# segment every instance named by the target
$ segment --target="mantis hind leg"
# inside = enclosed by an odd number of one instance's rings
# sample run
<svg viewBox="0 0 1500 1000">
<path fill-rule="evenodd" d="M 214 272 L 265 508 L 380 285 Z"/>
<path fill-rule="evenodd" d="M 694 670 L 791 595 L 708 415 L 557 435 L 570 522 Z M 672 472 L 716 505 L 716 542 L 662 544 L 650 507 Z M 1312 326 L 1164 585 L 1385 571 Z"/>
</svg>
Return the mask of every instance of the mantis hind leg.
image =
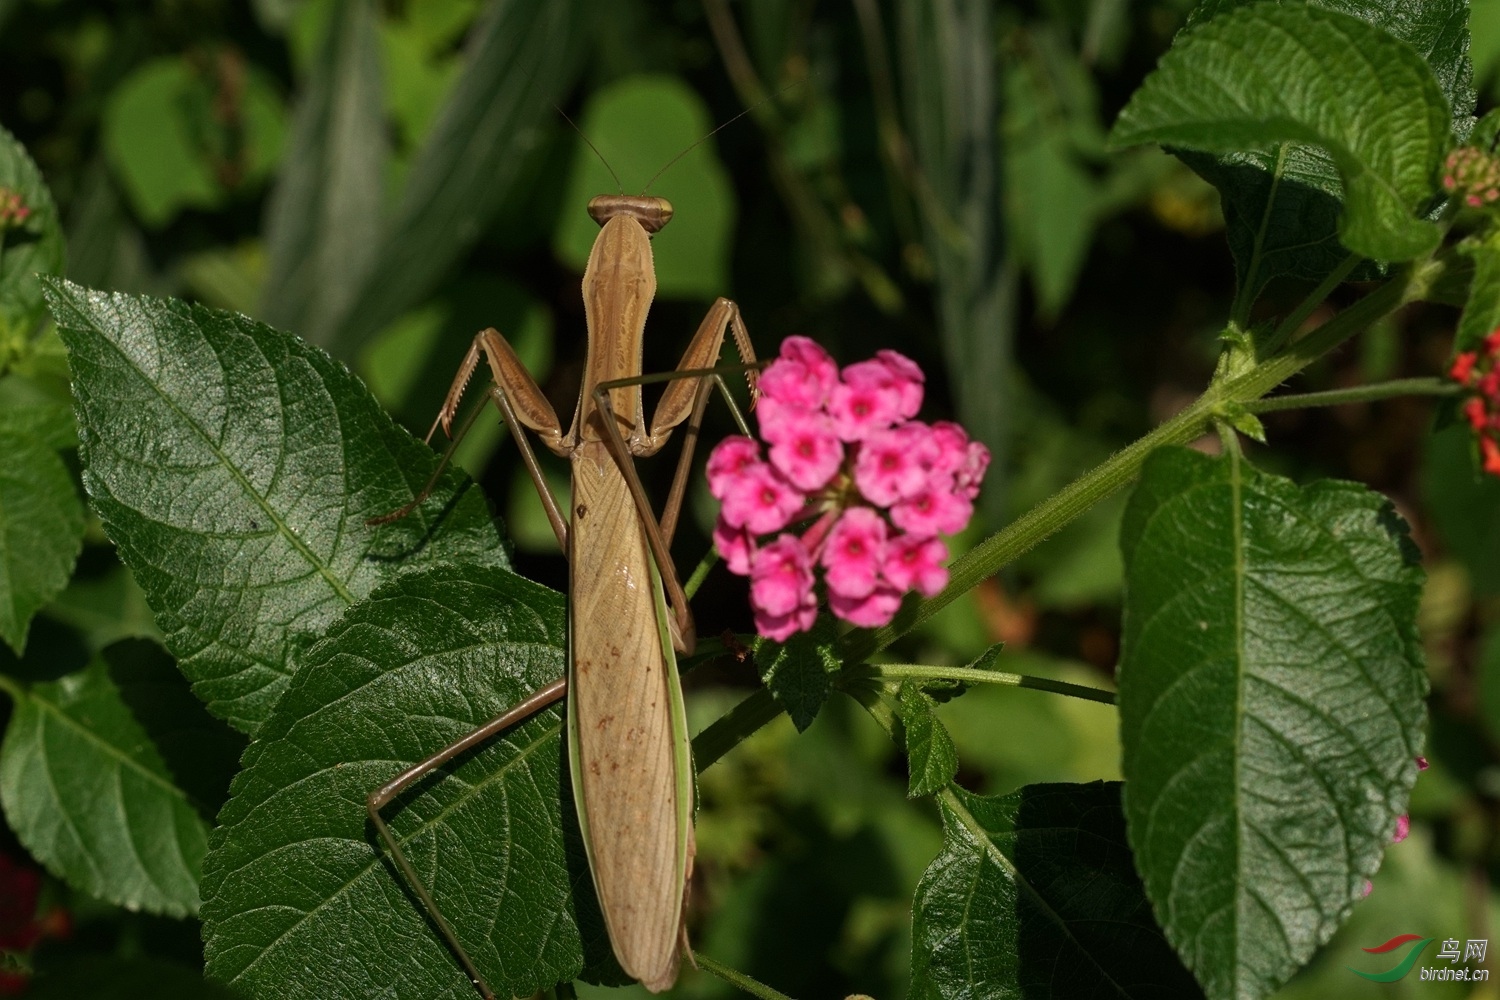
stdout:
<svg viewBox="0 0 1500 1000">
<path fill-rule="evenodd" d="M 495 995 L 485 981 L 436 902 L 430 890 L 416 872 L 381 814 L 382 809 L 409 787 L 456 756 L 519 723 L 562 698 L 567 690 L 567 678 L 560 678 L 455 742 L 408 768 L 369 794 L 367 801 L 368 816 L 398 869 L 431 916 L 440 933 L 472 982 L 486 1000 L 494 1000 Z"/>
</svg>

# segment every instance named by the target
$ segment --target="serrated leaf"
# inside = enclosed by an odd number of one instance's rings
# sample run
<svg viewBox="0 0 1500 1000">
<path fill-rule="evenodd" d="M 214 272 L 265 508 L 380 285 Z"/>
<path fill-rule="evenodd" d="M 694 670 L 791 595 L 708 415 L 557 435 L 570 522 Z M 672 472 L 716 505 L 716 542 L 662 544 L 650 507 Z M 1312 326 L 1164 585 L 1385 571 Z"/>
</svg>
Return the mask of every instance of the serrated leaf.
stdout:
<svg viewBox="0 0 1500 1000">
<path fill-rule="evenodd" d="M 407 567 L 457 558 L 506 565 L 506 558 L 482 495 L 445 475 L 431 500 L 410 517 L 376 528 L 364 523 L 411 500 L 435 468 L 436 456 L 392 423 L 357 379 L 320 351 L 246 317 L 167 300 L 92 292 L 64 281 L 49 284 L 49 300 L 71 357 L 86 488 L 107 532 L 148 595 L 166 644 L 212 712 L 253 734 L 295 670 L 294 651 L 390 574 Z"/>
<path fill-rule="evenodd" d="M 1312 282 L 1322 279 L 1347 256 L 1337 237 L 1342 186 L 1333 159 L 1320 148 L 1289 143 L 1270 153 L 1242 152 L 1221 157 L 1179 152 L 1180 157 L 1220 190 L 1230 243 L 1242 284 L 1254 288 L 1283 273 Z M 1423 0 L 1394 4 L 1379 0 L 1316 0 L 1316 6 L 1355 16 L 1410 44 L 1427 62 L 1453 110 L 1455 130 L 1461 133 L 1475 101 L 1466 27 L 1468 5 L 1461 0 Z M 1208 0 L 1194 9 L 1187 22 L 1190 28 L 1254 0 Z M 1366 263 L 1352 273 L 1353 280 L 1367 280 L 1380 276 L 1380 266 Z"/>
<path fill-rule="evenodd" d="M 306 661 L 247 753 L 205 863 L 203 914 L 208 972 L 253 998 L 334 1000 L 386 996 L 468 998 L 474 990 L 378 844 L 363 807 L 367 793 L 557 678 L 564 671 L 565 619 L 562 596 L 494 567 L 446 566 L 403 575 L 351 609 L 306 655 Z M 524 996 L 577 975 L 583 962 L 574 892 L 590 883 L 581 850 L 565 842 L 561 748 L 562 712 L 554 706 L 470 752 L 421 783 L 384 811 L 393 831 L 491 986 L 502 995 Z"/>
<path fill-rule="evenodd" d="M 342 357 L 353 357 L 362 342 L 431 293 L 453 263 L 467 255 L 522 173 L 529 153 L 539 145 L 538 131 L 573 81 L 588 33 L 578 0 L 491 0 L 488 11 L 479 19 L 464 50 L 464 66 L 413 164 L 376 260 L 353 303 L 332 334 L 329 346 Z"/>
<path fill-rule="evenodd" d="M 1377 867 L 1417 775 L 1427 685 L 1415 618 L 1423 578 L 1416 551 L 1389 500 L 1357 484 L 1325 480 L 1303 487 L 1256 470 L 1237 455 L 1216 459 L 1174 447 L 1148 457 L 1121 529 L 1127 577 L 1119 694 L 1126 812 L 1136 862 L 1166 933 L 1211 998 L 1262 997 L 1283 983 L 1341 925 Z"/>
<path fill-rule="evenodd" d="M 1434 224 L 1416 217 L 1433 193 L 1433 172 L 1447 142 L 1451 118 L 1448 99 L 1423 57 L 1407 43 L 1359 18 L 1310 5 L 1257 3 L 1230 12 L 1183 33 L 1121 113 L 1110 138 L 1116 146 L 1151 142 L 1214 153 L 1234 154 L 1225 169 L 1253 172 L 1242 180 L 1253 184 L 1269 165 L 1276 185 L 1303 189 L 1300 196 L 1316 200 L 1344 187 L 1339 239 L 1349 250 L 1377 260 L 1399 262 L 1435 249 L 1440 235 Z M 1307 151 L 1280 144 L 1308 144 L 1325 149 L 1340 176 L 1334 177 Z M 1244 150 L 1269 151 L 1270 159 L 1246 159 Z M 1244 276 L 1256 287 L 1267 275 Z M 1252 220 L 1261 228 L 1268 221 L 1261 215 Z"/>
<path fill-rule="evenodd" d="M 736 206 L 727 173 L 710 143 L 692 146 L 714 128 L 704 101 L 682 78 L 662 75 L 639 75 L 620 80 L 596 91 L 585 106 L 579 127 L 599 151 L 598 156 L 579 142 L 567 184 L 563 212 L 552 241 L 560 260 L 581 274 L 600 227 L 584 210 L 591 197 L 617 191 L 610 167 L 630 194 L 638 192 L 676 156 L 688 150 L 655 185 L 672 203 L 676 211 L 670 224 L 651 240 L 659 296 L 709 299 L 728 293 L 728 269 Z"/>
<path fill-rule="evenodd" d="M 36 278 L 36 274 L 61 274 L 64 263 L 64 243 L 56 206 L 40 172 L 23 147 L 7 130 L 0 126 L 0 188 L 19 194 L 23 206 L 29 210 L 28 216 L 17 229 L 0 229 L 0 334 L 10 329 L 21 335 L 27 334 L 45 318 L 41 287 Z"/>
<path fill-rule="evenodd" d="M 206 851 L 210 817 L 220 802 L 244 740 L 208 715 L 192 695 L 170 657 L 148 640 L 126 640 L 110 647 L 81 671 L 51 682 L 35 683 L 18 696 L 0 755 L 0 800 L 13 830 L 32 855 L 75 888 L 130 909 L 181 916 L 197 912 L 199 866 Z"/>
<path fill-rule="evenodd" d="M 1188 1000 L 1202 995 L 1157 928 L 1132 864 L 1119 803 L 1120 783 L 1095 782 L 1087 785 L 1033 784 L 1007 796 L 983 797 L 956 788 L 940 796 L 945 845 L 919 882 L 913 908 L 912 1000 L 949 1000 L 967 997 L 1024 998 L 1039 997 L 1137 998 L 1141 1000 Z"/>
<path fill-rule="evenodd" d="M 755 648 L 755 661 L 763 682 L 775 698 L 785 709 L 799 732 L 805 731 L 811 724 L 832 690 L 833 679 L 842 667 L 837 650 L 837 633 L 831 617 L 821 614 L 810 631 L 794 633 L 784 644 L 761 638 Z"/>
<path fill-rule="evenodd" d="M 387 148 L 383 109 L 381 53 L 372 0 L 337 0 L 328 19 L 322 44 L 294 117 L 291 142 L 266 213 L 267 272 L 259 313 L 269 324 L 296 332 L 313 343 L 325 343 L 333 328 L 351 306 L 375 259 L 381 230 Z"/>
<path fill-rule="evenodd" d="M 952 738 L 936 713 L 934 700 L 916 683 L 908 681 L 901 685 L 898 695 L 900 714 L 909 769 L 908 798 L 915 798 L 931 794 L 946 786 L 957 774 L 959 760 Z"/>
<path fill-rule="evenodd" d="M 23 652 L 32 615 L 66 587 L 82 545 L 84 512 L 70 474 L 54 450 L 37 436 L 0 431 L 0 514 L 0 637 L 19 655 Z"/>
</svg>

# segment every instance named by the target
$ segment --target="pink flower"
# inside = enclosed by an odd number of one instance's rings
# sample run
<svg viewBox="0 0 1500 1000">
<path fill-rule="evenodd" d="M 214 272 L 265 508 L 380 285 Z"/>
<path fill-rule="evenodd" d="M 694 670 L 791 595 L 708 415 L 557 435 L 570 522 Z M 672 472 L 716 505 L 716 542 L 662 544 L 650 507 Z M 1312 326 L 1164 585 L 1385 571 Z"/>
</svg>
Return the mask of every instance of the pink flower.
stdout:
<svg viewBox="0 0 1500 1000">
<path fill-rule="evenodd" d="M 989 459 L 989 452 L 954 423 L 926 424 L 912 419 L 922 404 L 924 374 L 911 360 L 894 351 L 880 351 L 874 359 L 839 370 L 827 353 L 807 338 L 790 338 L 762 377 L 758 415 L 761 439 L 770 445 L 768 462 L 762 460 L 757 441 L 734 437 L 716 449 L 709 463 L 710 491 L 722 501 L 713 539 L 731 571 L 749 577 L 757 631 L 778 642 L 811 627 L 816 617 L 821 581 L 833 614 L 859 627 L 876 627 L 891 621 L 907 589 L 931 596 L 948 584 L 947 548 L 936 536 L 957 532 L 967 524 Z M 783 530 L 794 520 L 812 520 L 796 534 Z"/>
<path fill-rule="evenodd" d="M 830 608 L 835 615 L 859 627 L 874 628 L 885 625 L 891 620 L 901 603 L 901 593 L 889 584 L 881 583 L 867 596 L 857 598 L 844 596 L 834 592 L 830 592 Z"/>
<path fill-rule="evenodd" d="M 763 398 L 790 406 L 808 410 L 816 409 L 824 405 L 838 379 L 838 371 L 835 362 L 817 343 L 806 337 L 792 336 L 783 341 L 779 357 L 769 365 L 760 376 L 759 383 Z"/>
<path fill-rule="evenodd" d="M 981 442 L 970 442 L 966 449 L 964 461 L 956 474 L 955 485 L 959 493 L 971 502 L 978 494 L 981 481 L 988 467 L 991 455 L 988 449 Z"/>
<path fill-rule="evenodd" d="M 968 498 L 944 489 L 928 486 L 913 496 L 897 503 L 890 510 L 891 521 L 898 527 L 918 537 L 930 537 L 940 534 L 953 534 L 963 529 L 972 516 L 973 504 Z"/>
<path fill-rule="evenodd" d="M 844 441 L 861 441 L 876 431 L 888 428 L 899 419 L 899 396 L 875 384 L 855 386 L 840 382 L 832 391 L 829 407 L 835 432 Z"/>
<path fill-rule="evenodd" d="M 895 351 L 881 350 L 873 360 L 848 366 L 842 372 L 843 383 L 855 389 L 874 389 L 886 395 L 895 420 L 904 420 L 915 416 L 921 405 L 925 376 L 914 362 Z"/>
<path fill-rule="evenodd" d="M 751 589 L 750 594 L 758 632 L 776 641 L 783 641 L 792 634 L 810 628 L 816 618 L 817 600 L 813 593 L 814 580 L 810 555 L 798 539 L 791 535 L 783 535 L 756 552 L 752 558 L 750 567 Z"/>
<path fill-rule="evenodd" d="M 875 505 L 888 506 L 899 500 L 914 496 L 929 484 L 929 471 L 932 454 L 931 439 L 922 424 L 909 423 L 893 429 L 873 431 L 859 446 L 855 462 L 854 479 L 862 494 Z"/>
<path fill-rule="evenodd" d="M 713 539 L 715 547 L 725 560 L 728 569 L 737 575 L 749 575 L 751 562 L 756 550 L 753 537 L 744 528 L 731 526 L 721 514 L 716 522 L 713 534 Z"/>
<path fill-rule="evenodd" d="M 1404 814 L 1398 817 L 1394 835 L 1392 839 L 1392 844 L 1399 844 L 1407 838 L 1410 832 L 1410 819 L 1408 814 Z"/>
<path fill-rule="evenodd" d="M 734 488 L 723 497 L 721 512 L 724 519 L 731 527 L 742 527 L 757 535 L 769 533 L 785 527 L 804 504 L 804 497 L 769 466 L 759 465 L 748 470 L 736 482 Z"/>
<path fill-rule="evenodd" d="M 931 468 L 935 475 L 956 475 L 966 462 L 968 448 L 970 443 L 967 433 L 957 424 L 945 421 L 938 421 L 931 425 L 929 432 L 932 455 Z"/>
<path fill-rule="evenodd" d="M 786 428 L 771 447 L 769 456 L 772 464 L 797 488 L 809 492 L 825 487 L 837 472 L 844 458 L 844 446 L 833 433 L 829 418 L 823 412 L 809 411 L 799 420 L 788 419 Z"/>
<path fill-rule="evenodd" d="M 898 535 L 888 541 L 882 572 L 886 580 L 900 590 L 914 589 L 924 596 L 933 596 L 947 584 L 949 574 L 943 564 L 948 555 L 946 544 L 935 538 L 922 538 L 910 535 Z"/>
<path fill-rule="evenodd" d="M 845 511 L 828 533 L 821 554 L 820 562 L 827 569 L 826 578 L 830 593 L 845 598 L 866 598 L 876 589 L 885 555 L 887 530 L 885 521 L 871 508 L 856 507 Z"/>
<path fill-rule="evenodd" d="M 752 469 L 761 466 L 759 442 L 743 436 L 734 436 L 725 439 L 714 448 L 707 462 L 706 470 L 710 494 L 721 500 L 731 493 L 744 489 L 746 485 L 746 477 Z"/>
</svg>

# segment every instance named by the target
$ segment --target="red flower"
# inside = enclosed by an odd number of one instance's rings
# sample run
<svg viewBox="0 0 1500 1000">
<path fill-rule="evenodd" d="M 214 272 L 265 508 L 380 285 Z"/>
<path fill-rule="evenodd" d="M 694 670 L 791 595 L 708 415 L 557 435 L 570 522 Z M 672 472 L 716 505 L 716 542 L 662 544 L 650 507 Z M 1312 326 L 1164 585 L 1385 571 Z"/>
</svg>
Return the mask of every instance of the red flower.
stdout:
<svg viewBox="0 0 1500 1000">
<path fill-rule="evenodd" d="M 1485 336 L 1479 349 L 1457 353 L 1449 372 L 1449 377 L 1470 391 L 1461 408 L 1465 419 L 1477 437 L 1483 471 L 1500 477 L 1500 327 Z"/>
</svg>

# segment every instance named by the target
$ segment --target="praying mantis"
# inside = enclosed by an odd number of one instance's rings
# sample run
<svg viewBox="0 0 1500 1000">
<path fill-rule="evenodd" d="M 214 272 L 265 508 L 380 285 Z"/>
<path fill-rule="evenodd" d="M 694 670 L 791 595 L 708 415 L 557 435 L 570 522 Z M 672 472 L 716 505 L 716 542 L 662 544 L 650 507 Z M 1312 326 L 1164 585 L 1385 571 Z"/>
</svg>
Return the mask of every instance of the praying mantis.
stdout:
<svg viewBox="0 0 1500 1000">
<path fill-rule="evenodd" d="M 670 221 L 673 209 L 666 198 L 604 194 L 589 201 L 588 212 L 601 227 L 582 278 L 588 338 L 583 381 L 571 426 L 565 433 L 555 411 L 505 338 L 493 328 L 478 333 L 460 366 L 428 438 L 440 425 L 449 432 L 463 392 L 482 358 L 495 378 L 489 394 L 510 428 L 570 567 L 569 672 L 470 734 L 402 772 L 367 797 L 368 817 L 476 988 L 487 998 L 494 996 L 384 821 L 380 811 L 407 787 L 458 755 L 567 695 L 568 758 L 577 812 L 595 887 L 613 950 L 623 970 L 655 993 L 673 986 L 686 942 L 684 915 L 694 856 L 693 808 L 694 782 L 685 711 L 675 654 L 694 650 L 693 620 L 668 550 L 682 501 L 698 425 L 718 374 L 713 368 L 727 333 L 732 334 L 755 399 L 755 356 L 737 306 L 723 297 L 713 303 L 668 382 L 648 427 L 643 410 L 641 372 L 645 320 L 656 289 L 650 237 Z M 652 512 L 632 459 L 654 455 L 685 420 L 690 430 L 660 523 Z M 571 463 L 572 491 L 567 517 L 548 489 L 526 431 Z M 425 489 L 412 504 L 378 521 L 404 516 L 425 498 Z"/>
</svg>

